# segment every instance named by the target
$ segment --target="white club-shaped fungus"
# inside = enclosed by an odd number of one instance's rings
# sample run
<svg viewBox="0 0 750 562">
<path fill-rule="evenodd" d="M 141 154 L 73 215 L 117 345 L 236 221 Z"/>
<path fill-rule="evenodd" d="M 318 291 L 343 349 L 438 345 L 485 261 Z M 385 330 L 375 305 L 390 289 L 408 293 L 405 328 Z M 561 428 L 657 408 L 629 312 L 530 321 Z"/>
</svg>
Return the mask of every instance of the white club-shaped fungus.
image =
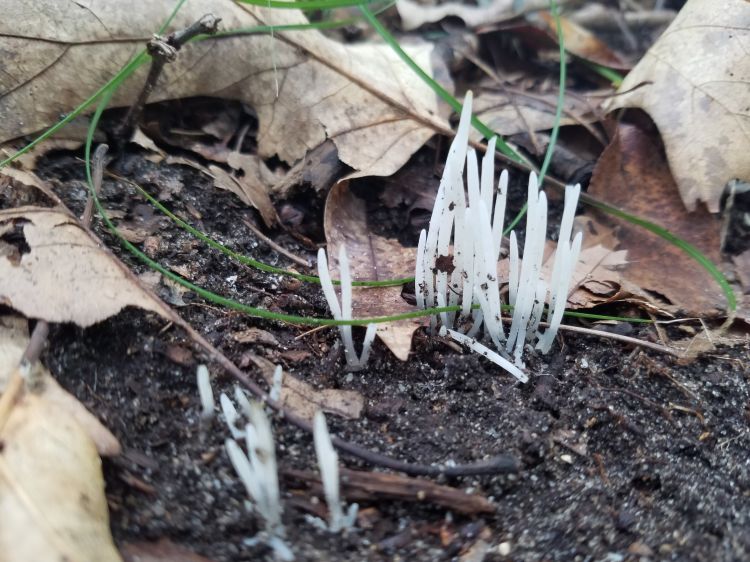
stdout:
<svg viewBox="0 0 750 562">
<path fill-rule="evenodd" d="M 265 534 L 258 537 L 272 547 L 279 558 L 285 560 L 293 559 L 291 552 L 282 540 L 286 533 L 281 520 L 282 510 L 273 436 L 270 423 L 261 405 L 255 402 L 245 400 L 246 404 L 240 405 L 244 411 L 247 405 L 250 421 L 243 430 L 247 453 L 242 448 L 234 439 L 227 439 L 224 444 L 231 463 L 244 485 L 252 501 L 253 508 L 264 521 Z M 235 417 L 233 423 L 239 417 L 233 405 L 230 410 L 225 409 L 225 413 L 234 410 Z M 227 396 L 222 394 L 224 401 L 231 404 Z"/>
<path fill-rule="evenodd" d="M 350 505 L 345 516 L 343 506 L 340 497 L 340 490 L 338 456 L 332 444 L 324 414 L 318 410 L 314 416 L 313 428 L 315 449 L 325 496 L 329 512 L 329 531 L 334 532 L 345 531 L 353 528 L 358 510 L 358 504 L 354 503 Z"/>
<path fill-rule="evenodd" d="M 202 364 L 198 366 L 196 375 L 197 379 L 197 384 L 201 405 L 201 419 L 204 421 L 210 420 L 214 415 L 214 396 L 210 381 L 210 376 L 207 366 Z"/>
<path fill-rule="evenodd" d="M 341 302 L 339 302 L 329 271 L 327 257 L 324 249 L 318 249 L 318 272 L 322 289 L 335 320 L 352 320 L 352 283 L 348 257 L 344 246 L 342 245 L 339 251 L 339 262 Z M 344 345 L 345 358 L 348 371 L 361 370 L 367 363 L 376 333 L 376 324 L 368 324 L 362 347 L 362 353 L 357 355 L 354 345 L 351 325 L 338 325 L 339 332 Z"/>
<path fill-rule="evenodd" d="M 525 383 L 527 376 L 522 372 L 524 344 L 531 343 L 544 353 L 549 351 L 562 318 L 572 276 L 581 246 L 582 235 L 578 232 L 571 241 L 572 226 L 580 190 L 579 186 L 567 187 L 558 245 L 550 280 L 543 279 L 542 270 L 547 224 L 547 201 L 545 193 L 539 190 L 536 174 L 531 173 L 528 184 L 526 225 L 522 260 L 515 231 L 509 234 L 509 278 L 501 281 L 508 283 L 508 299 L 513 312 L 507 339 L 502 322 L 502 305 L 497 264 L 501 251 L 509 174 L 503 170 L 496 188 L 494 184 L 494 157 L 496 138 L 490 140 L 480 168 L 476 153 L 467 147 L 471 116 L 472 94 L 467 92 L 456 136 L 451 145 L 427 230 L 420 233 L 415 269 L 415 287 L 417 306 L 424 308 L 461 304 L 462 323 L 456 324 L 456 314 L 445 312 L 430 319 L 431 333 L 435 332 L 439 320 L 451 337 L 491 360 Z M 491 350 L 476 340 L 482 326 L 498 351 Z M 544 332 L 538 330 L 545 314 L 548 326 Z M 513 363 L 507 359 L 508 352 L 513 355 Z M 464 168 L 466 172 L 466 189 L 464 185 Z"/>
</svg>

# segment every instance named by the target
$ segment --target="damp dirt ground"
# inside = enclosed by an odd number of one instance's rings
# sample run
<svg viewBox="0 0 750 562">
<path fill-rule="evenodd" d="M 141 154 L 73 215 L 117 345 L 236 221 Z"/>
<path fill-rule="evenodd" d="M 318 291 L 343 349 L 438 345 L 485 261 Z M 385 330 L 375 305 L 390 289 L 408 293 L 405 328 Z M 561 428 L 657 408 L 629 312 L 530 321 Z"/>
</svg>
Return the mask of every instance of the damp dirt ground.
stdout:
<svg viewBox="0 0 750 562">
<path fill-rule="evenodd" d="M 362 502 L 358 528 L 344 536 L 328 534 L 309 523 L 305 506 L 315 505 L 298 481 L 281 480 L 286 540 L 298 560 L 473 560 L 564 561 L 695 560 L 728 561 L 750 560 L 750 388 L 747 345 L 717 351 L 682 366 L 675 358 L 602 338 L 562 333 L 548 356 L 527 355 L 530 383 L 523 385 L 485 360 L 419 330 L 410 359 L 401 363 L 378 341 L 366 370 L 348 375 L 332 328 L 308 333 L 308 328 L 261 320 L 218 307 L 192 294 L 161 283 L 155 291 L 197 330 L 259 383 L 263 381 L 248 357 L 262 356 L 314 387 L 353 390 L 364 396 L 365 410 L 356 421 L 327 416 L 332 434 L 411 463 L 467 463 L 505 453 L 518 459 L 518 473 L 437 479 L 439 483 L 491 499 L 493 512 L 463 515 L 427 502 L 373 499 Z M 214 561 L 272 560 L 271 550 L 250 540 L 263 525 L 246 507 L 246 494 L 223 449 L 228 432 L 220 417 L 202 426 L 194 371 L 204 359 L 184 332 L 151 313 L 129 309 L 86 330 L 72 325 L 53 325 L 43 360 L 60 382 L 108 426 L 122 443 L 124 454 L 103 462 L 112 532 L 118 546 L 166 539 Z M 153 211 L 127 184 L 105 177 L 102 200 L 163 265 L 216 292 L 255 306 L 309 316 L 328 314 L 317 288 L 242 267 L 184 233 Z M 242 221 L 257 218 L 232 195 L 214 189 L 206 178 L 186 166 L 150 163 L 136 150 L 118 164 L 120 173 L 156 192 L 173 211 L 226 244 L 263 261 L 285 267 L 294 265 L 257 239 Z M 87 199 L 82 165 L 73 152 L 49 155 L 39 168 L 77 215 Z M 273 421 L 279 469 L 316 470 L 311 436 L 277 417 Z M 267 232 L 276 243 L 302 257 L 313 257 L 313 249 L 281 230 Z M 149 275 L 148 269 L 126 253 L 95 219 L 95 231 L 136 273 Z M 275 342 L 238 343 L 233 335 L 254 326 L 275 337 Z M 235 381 L 209 362 L 215 392 L 232 392 Z M 654 328 L 619 325 L 610 328 L 655 341 Z M 322 208 L 320 201 L 305 208 L 313 233 Z M 340 460 L 348 468 L 379 470 L 343 454 Z"/>
</svg>

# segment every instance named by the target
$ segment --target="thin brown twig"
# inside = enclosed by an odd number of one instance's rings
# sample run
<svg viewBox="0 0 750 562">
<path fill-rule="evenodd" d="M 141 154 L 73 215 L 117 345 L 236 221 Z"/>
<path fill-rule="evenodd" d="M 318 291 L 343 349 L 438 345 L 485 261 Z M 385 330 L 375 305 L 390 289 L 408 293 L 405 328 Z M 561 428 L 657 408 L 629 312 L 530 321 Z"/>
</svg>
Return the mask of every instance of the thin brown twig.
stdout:
<svg viewBox="0 0 750 562">
<path fill-rule="evenodd" d="M 158 80 L 161 75 L 165 65 L 174 61 L 178 52 L 188 41 L 201 34 L 214 34 L 218 29 L 218 25 L 221 20 L 212 14 L 206 14 L 188 27 L 174 32 L 165 38 L 154 36 L 147 44 L 147 50 L 152 59 L 152 63 L 145 83 L 135 102 L 130 107 L 120 126 L 116 132 L 116 136 L 121 143 L 127 142 L 132 134 L 133 130 L 140 118 L 144 107 L 155 87 Z"/>
<path fill-rule="evenodd" d="M 23 392 L 25 376 L 28 376 L 34 363 L 37 361 L 44 347 L 47 337 L 49 329 L 49 324 L 43 320 L 39 320 L 36 325 L 33 331 L 28 344 L 20 360 L 19 364 L 12 372 L 6 384 L 5 390 L 0 397 L 0 433 L 2 431 L 9 418 L 13 408 L 18 402 Z"/>
<path fill-rule="evenodd" d="M 95 149 L 92 159 L 92 180 L 94 192 L 98 196 L 101 190 L 104 166 L 104 158 L 109 147 L 105 144 L 101 144 Z M 88 194 L 84 212 L 80 220 L 86 227 L 90 226 L 93 214 L 94 201 L 92 195 Z"/>
<path fill-rule="evenodd" d="M 251 229 L 254 234 L 270 247 L 274 250 L 290 259 L 292 261 L 303 267 L 310 268 L 311 264 L 306 260 L 298 256 L 287 250 L 266 236 L 254 225 L 247 219 L 243 216 L 242 221 L 247 227 Z"/>
</svg>

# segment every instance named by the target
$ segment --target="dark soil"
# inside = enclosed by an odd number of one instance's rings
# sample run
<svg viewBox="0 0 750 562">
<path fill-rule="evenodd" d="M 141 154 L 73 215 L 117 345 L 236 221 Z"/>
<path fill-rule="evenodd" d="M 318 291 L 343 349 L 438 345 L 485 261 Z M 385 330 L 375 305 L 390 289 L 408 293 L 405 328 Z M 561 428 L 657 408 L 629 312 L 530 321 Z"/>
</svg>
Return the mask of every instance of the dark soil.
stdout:
<svg viewBox="0 0 750 562">
<path fill-rule="evenodd" d="M 336 347 L 337 333 L 329 329 L 301 336 L 306 328 L 253 319 L 161 285 L 159 294 L 218 348 L 260 381 L 246 354 L 262 355 L 315 387 L 358 390 L 366 399 L 366 412 L 358 421 L 327 417 L 332 433 L 402 460 L 423 463 L 465 463 L 507 452 L 520 460 L 519 474 L 445 479 L 441 482 L 492 499 L 495 513 L 466 517 L 426 503 L 374 500 L 361 505 L 368 519 L 348 536 L 334 536 L 316 529 L 305 520 L 299 482 L 282 482 L 287 539 L 298 560 L 650 560 L 750 560 L 750 388 L 747 365 L 748 347 L 726 349 L 683 366 L 671 358 L 604 339 L 562 333 L 549 356 L 528 356 L 531 381 L 524 386 L 477 355 L 459 353 L 441 341 L 418 332 L 412 359 L 402 364 L 377 342 L 367 370 L 348 376 Z M 44 360 L 57 378 L 116 434 L 126 453 L 104 463 L 113 534 L 118 544 L 167 538 L 216 561 L 260 560 L 271 556 L 266 546 L 245 544 L 262 526 L 245 507 L 246 495 L 223 450 L 228 431 L 219 419 L 209 428 L 201 428 L 194 370 L 201 358 L 183 332 L 140 310 L 129 310 L 86 330 L 71 325 L 53 326 Z M 238 266 L 162 219 L 152 220 L 142 201 L 128 185 L 106 178 L 103 195 L 106 208 L 124 213 L 123 221 L 145 225 L 153 258 L 211 290 L 255 306 L 322 317 L 328 313 L 317 288 Z M 162 196 L 171 208 L 215 238 L 264 261 L 287 267 L 292 264 L 257 241 L 240 219 L 254 216 L 230 194 L 216 191 L 200 174 L 182 166 L 155 165 L 132 153 L 120 166 L 124 174 Z M 273 422 L 280 468 L 316 470 L 311 437 L 278 417 Z M 82 164 L 68 153 L 48 156 L 41 173 L 55 182 L 75 213 L 81 212 L 85 199 Z M 280 346 L 235 343 L 230 334 L 255 325 L 275 335 Z M 314 255 L 282 230 L 269 233 L 275 241 L 299 255 Z M 231 391 L 234 381 L 211 364 L 215 391 Z M 654 339 L 654 329 L 622 327 L 641 339 Z M 346 467 L 372 470 L 355 459 L 341 455 Z M 120 257 L 138 273 L 148 270 L 125 254 Z M 119 246 L 95 221 L 98 234 L 115 249 Z M 478 554 L 484 542 L 489 546 L 484 558 Z"/>
</svg>

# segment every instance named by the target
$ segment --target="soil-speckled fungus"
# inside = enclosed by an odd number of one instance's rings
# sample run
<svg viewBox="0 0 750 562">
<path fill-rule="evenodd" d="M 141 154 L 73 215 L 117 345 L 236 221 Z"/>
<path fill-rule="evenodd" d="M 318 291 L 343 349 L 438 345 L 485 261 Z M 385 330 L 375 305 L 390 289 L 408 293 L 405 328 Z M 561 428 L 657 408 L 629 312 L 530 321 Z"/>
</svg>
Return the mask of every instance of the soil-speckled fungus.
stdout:
<svg viewBox="0 0 750 562">
<path fill-rule="evenodd" d="M 508 181 L 507 171 L 502 172 L 496 190 L 494 186 L 494 157 L 496 138 L 490 139 L 480 170 L 476 152 L 467 146 L 471 118 L 472 94 L 467 92 L 457 132 L 450 147 L 428 228 L 421 232 L 417 250 L 415 273 L 416 302 L 422 309 L 461 304 L 461 316 L 469 326 L 467 334 L 458 331 L 454 312 L 431 317 L 431 332 L 435 332 L 438 320 L 451 337 L 491 360 L 523 382 L 527 381 L 522 356 L 525 342 L 533 343 L 543 353 L 549 351 L 563 315 L 571 279 L 581 246 L 582 235 L 579 231 L 571 241 L 572 226 L 580 190 L 579 185 L 566 187 L 564 209 L 557 249 L 549 285 L 542 274 L 547 222 L 547 195 L 539 189 L 536 173 L 531 172 L 528 184 L 526 226 L 523 250 L 523 260 L 519 259 L 519 250 L 515 231 L 510 233 L 509 300 L 513 312 L 510 330 L 506 338 L 501 316 L 502 306 L 497 265 L 501 250 Z M 482 326 L 498 351 L 493 352 L 475 339 Z M 545 314 L 545 302 L 549 303 L 546 314 L 548 329 L 542 333 L 538 330 Z M 464 186 L 464 168 L 466 172 L 466 190 Z M 513 362 L 506 358 L 512 352 Z"/>
<path fill-rule="evenodd" d="M 210 420 L 214 414 L 214 397 L 212 388 L 210 382 L 210 378 L 208 368 L 204 365 L 200 364 L 197 369 L 197 384 L 201 405 L 201 419 L 204 421 Z"/>
</svg>

